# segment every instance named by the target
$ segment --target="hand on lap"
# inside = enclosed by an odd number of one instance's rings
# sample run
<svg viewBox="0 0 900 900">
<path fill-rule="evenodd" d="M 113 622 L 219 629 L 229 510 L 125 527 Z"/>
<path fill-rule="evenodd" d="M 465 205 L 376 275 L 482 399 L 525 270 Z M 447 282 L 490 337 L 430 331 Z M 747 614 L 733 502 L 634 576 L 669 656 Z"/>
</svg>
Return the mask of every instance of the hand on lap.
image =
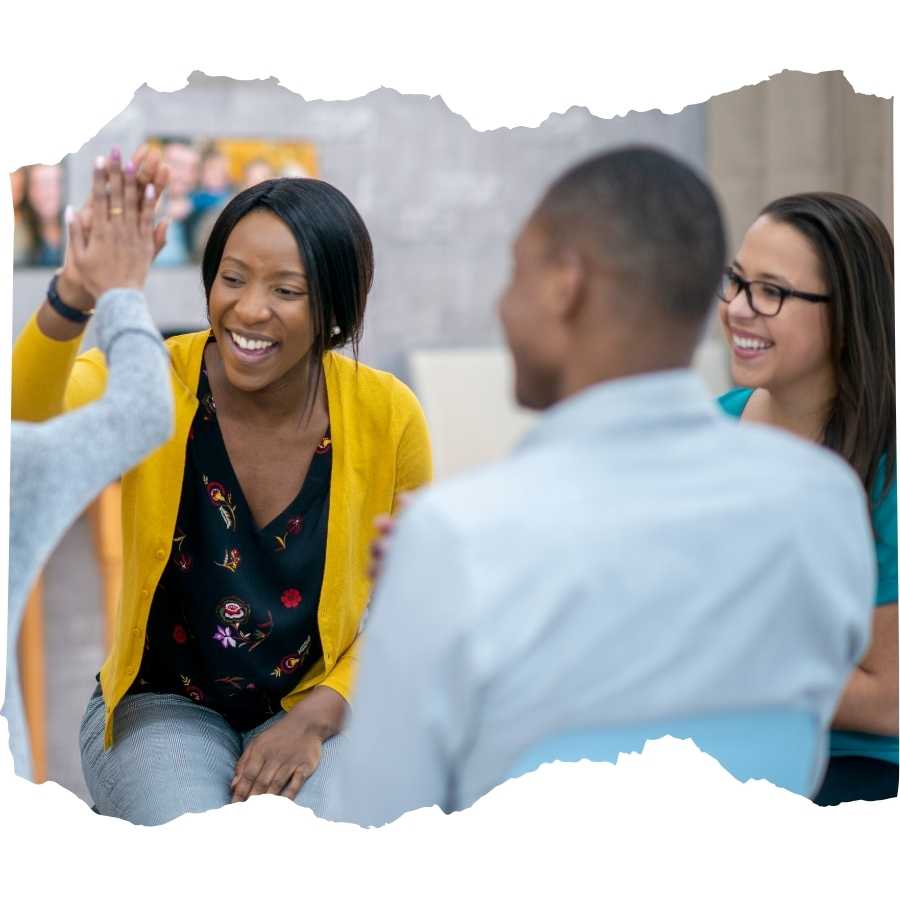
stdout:
<svg viewBox="0 0 900 900">
<path fill-rule="evenodd" d="M 323 742 L 340 730 L 348 705 L 338 693 L 327 687 L 318 686 L 283 717 L 251 741 L 236 764 L 234 777 L 231 783 L 232 802 L 241 802 L 251 796 L 263 794 L 278 794 L 294 800 L 305 782 L 315 771 L 319 764 Z"/>
</svg>

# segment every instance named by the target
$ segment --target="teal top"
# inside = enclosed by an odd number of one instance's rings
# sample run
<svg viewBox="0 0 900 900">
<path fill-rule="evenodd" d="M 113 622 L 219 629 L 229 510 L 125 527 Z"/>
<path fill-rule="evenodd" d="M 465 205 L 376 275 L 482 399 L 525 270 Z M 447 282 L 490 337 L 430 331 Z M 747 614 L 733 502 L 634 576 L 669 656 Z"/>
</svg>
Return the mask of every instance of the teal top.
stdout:
<svg viewBox="0 0 900 900">
<path fill-rule="evenodd" d="M 888 493 L 882 498 L 886 460 L 882 458 L 870 496 L 878 572 L 874 605 L 879 606 L 898 602 L 897 494 L 896 475 L 892 479 Z M 898 737 L 836 730 L 831 733 L 831 756 L 864 756 L 898 763 Z M 753 390 L 739 387 L 721 396 L 718 402 L 725 413 L 736 418 L 740 418 Z"/>
</svg>

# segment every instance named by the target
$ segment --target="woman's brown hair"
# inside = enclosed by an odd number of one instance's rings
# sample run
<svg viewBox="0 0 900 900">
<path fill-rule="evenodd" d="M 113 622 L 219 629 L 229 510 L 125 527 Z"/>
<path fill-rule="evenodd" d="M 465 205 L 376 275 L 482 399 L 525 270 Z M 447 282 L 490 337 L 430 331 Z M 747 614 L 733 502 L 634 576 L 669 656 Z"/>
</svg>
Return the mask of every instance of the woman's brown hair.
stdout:
<svg viewBox="0 0 900 900">
<path fill-rule="evenodd" d="M 831 300 L 829 307 L 832 339 L 832 362 L 836 376 L 837 392 L 824 432 L 823 444 L 841 454 L 859 474 L 874 504 L 885 495 L 896 470 L 895 401 L 894 289 L 893 243 L 885 225 L 868 207 L 853 198 L 835 193 L 820 192 L 790 195 L 770 203 L 760 214 L 795 228 L 811 242 L 818 256 Z"/>
</svg>

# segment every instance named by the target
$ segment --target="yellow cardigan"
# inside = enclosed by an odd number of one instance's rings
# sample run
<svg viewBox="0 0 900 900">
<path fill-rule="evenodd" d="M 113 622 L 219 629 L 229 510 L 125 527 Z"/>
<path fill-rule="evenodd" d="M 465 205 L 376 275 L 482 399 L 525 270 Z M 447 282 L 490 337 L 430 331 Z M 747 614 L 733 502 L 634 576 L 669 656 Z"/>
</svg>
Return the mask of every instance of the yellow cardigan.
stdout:
<svg viewBox="0 0 900 900">
<path fill-rule="evenodd" d="M 323 657 L 281 703 L 288 710 L 311 688 L 325 684 L 349 700 L 359 644 L 358 631 L 371 588 L 366 571 L 375 515 L 392 511 L 397 495 L 428 483 L 432 474 L 431 449 L 423 411 L 412 392 L 395 377 L 329 351 L 323 361 L 333 445 L 332 473 L 324 575 L 318 617 Z M 147 621 L 155 590 L 170 554 L 183 478 L 187 437 L 197 406 L 196 391 L 208 331 L 173 337 L 167 343 L 175 405 L 174 437 L 125 475 L 122 482 L 124 577 L 111 650 L 99 673 L 106 706 L 105 749 L 113 743 L 113 711 L 136 677 L 141 662 Z M 12 418 L 39 422 L 97 399 L 105 389 L 107 371 L 103 356 L 96 348 L 78 357 L 81 338 L 58 342 L 42 334 L 33 316 L 14 345 Z"/>
</svg>

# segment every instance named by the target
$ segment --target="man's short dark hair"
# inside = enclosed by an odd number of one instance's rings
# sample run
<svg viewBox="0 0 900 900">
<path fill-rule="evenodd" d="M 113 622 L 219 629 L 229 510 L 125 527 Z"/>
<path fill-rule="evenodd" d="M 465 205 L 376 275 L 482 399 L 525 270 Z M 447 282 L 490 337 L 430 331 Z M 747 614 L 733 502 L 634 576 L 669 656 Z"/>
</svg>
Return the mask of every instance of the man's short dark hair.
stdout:
<svg viewBox="0 0 900 900">
<path fill-rule="evenodd" d="M 649 303 L 674 320 L 686 325 L 706 319 L 725 265 L 726 241 L 720 208 L 710 187 L 692 168 L 662 150 L 643 146 L 632 146 L 588 158 L 559 177 L 546 192 L 534 216 L 555 249 L 574 248 L 587 251 L 600 267 L 622 276 L 623 301 Z"/>
</svg>

